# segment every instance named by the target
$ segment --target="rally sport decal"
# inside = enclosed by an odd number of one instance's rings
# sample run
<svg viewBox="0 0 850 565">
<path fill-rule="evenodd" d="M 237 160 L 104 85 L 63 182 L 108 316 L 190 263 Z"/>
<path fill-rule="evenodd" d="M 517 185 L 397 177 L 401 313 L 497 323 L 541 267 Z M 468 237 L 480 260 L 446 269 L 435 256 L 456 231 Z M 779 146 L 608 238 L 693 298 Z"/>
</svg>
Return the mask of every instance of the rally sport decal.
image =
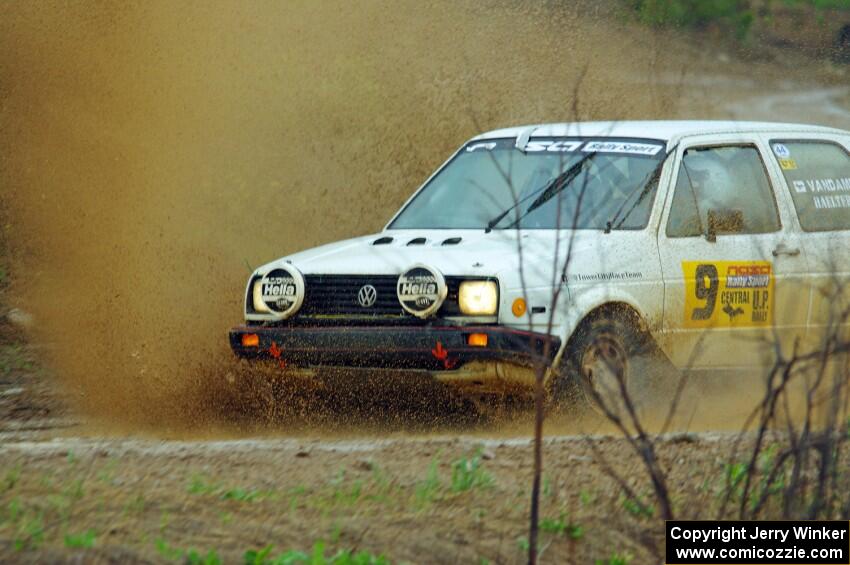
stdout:
<svg viewBox="0 0 850 565">
<path fill-rule="evenodd" d="M 767 326 L 772 323 L 774 280 L 771 261 L 685 261 L 682 265 L 685 282 L 685 297 L 684 326 L 690 328 Z"/>
</svg>

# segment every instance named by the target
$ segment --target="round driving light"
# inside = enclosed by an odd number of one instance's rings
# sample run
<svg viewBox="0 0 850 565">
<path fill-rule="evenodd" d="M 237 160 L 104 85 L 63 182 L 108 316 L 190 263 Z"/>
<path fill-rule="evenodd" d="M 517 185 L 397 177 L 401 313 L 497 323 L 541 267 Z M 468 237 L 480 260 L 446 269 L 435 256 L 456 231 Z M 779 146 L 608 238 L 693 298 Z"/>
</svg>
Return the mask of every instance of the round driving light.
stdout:
<svg viewBox="0 0 850 565">
<path fill-rule="evenodd" d="M 422 318 L 426 318 L 436 313 L 447 296 L 447 288 L 445 280 L 441 272 L 435 268 L 421 264 L 416 264 L 404 271 L 400 276 L 397 283 L 397 296 L 402 307 L 412 315 Z"/>
<path fill-rule="evenodd" d="M 526 303 L 524 299 L 520 297 L 514 300 L 512 304 L 512 312 L 514 316 L 518 318 L 523 316 L 527 312 L 527 307 Z"/>
<path fill-rule="evenodd" d="M 261 303 L 265 305 L 271 315 L 277 319 L 285 319 L 295 314 L 303 303 L 305 286 L 303 276 L 296 268 L 288 264 L 282 264 L 265 274 L 259 281 L 259 296 Z"/>
<path fill-rule="evenodd" d="M 262 279 L 256 279 L 252 284 L 252 304 L 254 312 L 258 313 L 267 314 L 271 312 L 267 305 L 263 302 L 262 291 Z"/>
</svg>

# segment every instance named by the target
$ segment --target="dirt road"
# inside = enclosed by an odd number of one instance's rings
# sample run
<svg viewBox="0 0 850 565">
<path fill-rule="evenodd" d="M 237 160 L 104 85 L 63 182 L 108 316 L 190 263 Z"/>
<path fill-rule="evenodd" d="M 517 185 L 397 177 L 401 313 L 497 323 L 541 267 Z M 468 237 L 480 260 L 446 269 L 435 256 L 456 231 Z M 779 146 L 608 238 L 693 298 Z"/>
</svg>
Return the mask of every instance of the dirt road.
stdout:
<svg viewBox="0 0 850 565">
<path fill-rule="evenodd" d="M 213 555 L 228 563 L 242 561 L 245 552 L 273 545 L 273 556 L 296 550 L 311 553 L 317 543 L 325 543 L 327 557 L 343 549 L 385 556 L 393 562 L 425 563 L 438 562 L 522 562 L 524 558 L 530 472 L 529 439 L 483 439 L 460 434 L 456 437 L 407 437 L 336 440 L 286 438 L 190 441 L 149 439 L 60 437 L 52 439 L 5 441 L 0 445 L 2 503 L 6 518 L 0 525 L 0 554 L 16 560 L 56 560 L 151 561 L 186 560 L 193 549 L 203 556 Z M 550 437 L 545 446 L 546 463 L 543 488 L 543 562 L 584 562 L 626 555 L 638 563 L 659 561 L 639 540 L 649 535 L 646 545 L 659 544 L 661 535 L 645 475 L 623 441 L 604 436 Z M 660 442 L 660 459 L 687 505 L 676 506 L 683 517 L 716 505 L 722 496 L 730 434 L 678 434 Z M 607 472 L 628 478 L 628 485 L 644 499 L 627 499 Z M 75 545 L 89 534 L 91 549 Z"/>
</svg>

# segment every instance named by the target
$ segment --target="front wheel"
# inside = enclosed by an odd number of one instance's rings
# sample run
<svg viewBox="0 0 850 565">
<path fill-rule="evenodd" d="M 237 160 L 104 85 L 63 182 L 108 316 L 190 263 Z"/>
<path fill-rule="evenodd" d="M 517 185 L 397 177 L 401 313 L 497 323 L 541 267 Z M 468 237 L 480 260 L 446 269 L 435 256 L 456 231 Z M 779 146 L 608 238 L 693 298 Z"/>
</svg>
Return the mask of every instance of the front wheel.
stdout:
<svg viewBox="0 0 850 565">
<path fill-rule="evenodd" d="M 553 397 L 558 404 L 567 404 L 580 410 L 591 410 L 601 414 L 612 414 L 622 417 L 627 409 L 634 409 L 643 404 L 650 393 L 649 388 L 660 368 L 659 364 L 663 363 L 650 337 L 636 328 L 634 323 L 625 315 L 604 314 L 585 321 L 571 339 L 552 384 Z"/>
</svg>

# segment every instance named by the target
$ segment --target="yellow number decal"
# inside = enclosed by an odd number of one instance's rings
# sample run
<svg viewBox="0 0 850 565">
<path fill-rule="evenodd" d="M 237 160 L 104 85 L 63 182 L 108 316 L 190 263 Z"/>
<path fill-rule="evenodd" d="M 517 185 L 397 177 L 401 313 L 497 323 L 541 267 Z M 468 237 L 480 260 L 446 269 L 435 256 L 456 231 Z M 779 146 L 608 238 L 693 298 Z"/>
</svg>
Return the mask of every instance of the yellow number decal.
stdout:
<svg viewBox="0 0 850 565">
<path fill-rule="evenodd" d="M 693 328 L 720 327 L 746 327 L 771 325 L 772 321 L 774 279 L 771 261 L 687 261 L 682 263 L 685 285 L 685 296 L 684 327 Z"/>
</svg>

